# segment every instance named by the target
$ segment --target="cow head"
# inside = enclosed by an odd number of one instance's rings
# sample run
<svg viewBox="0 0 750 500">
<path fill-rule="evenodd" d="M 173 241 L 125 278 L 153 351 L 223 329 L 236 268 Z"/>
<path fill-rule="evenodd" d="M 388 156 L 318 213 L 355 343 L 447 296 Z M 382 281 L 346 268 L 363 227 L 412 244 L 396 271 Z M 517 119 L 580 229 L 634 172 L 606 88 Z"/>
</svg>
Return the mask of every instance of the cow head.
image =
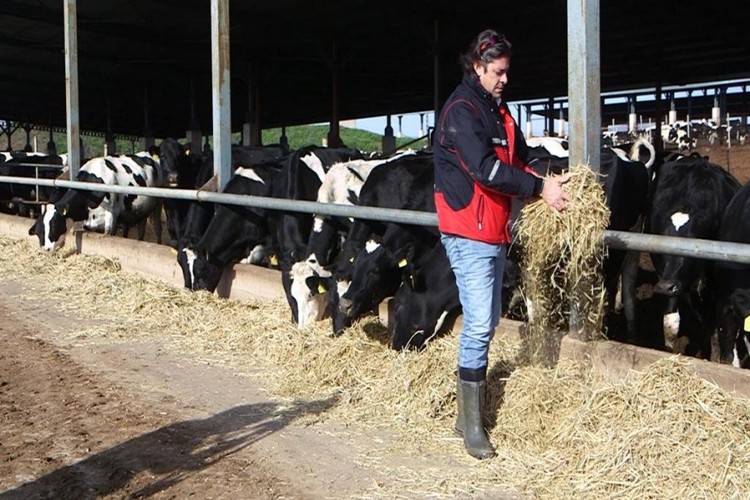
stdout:
<svg viewBox="0 0 750 500">
<path fill-rule="evenodd" d="M 408 251 L 406 247 L 394 252 L 374 239 L 367 242 L 364 249 L 360 250 L 354 258 L 350 283 L 345 292 L 339 296 L 338 313 L 343 315 L 347 324 L 369 311 L 374 310 L 384 298 L 395 293 L 401 281 L 402 275 L 402 269 L 407 263 L 405 258 Z"/>
<path fill-rule="evenodd" d="M 691 287 L 701 288 L 701 278 L 704 274 L 705 262 L 697 258 L 673 255 L 652 254 L 654 265 L 659 278 L 654 288 L 654 293 L 674 297 L 690 291 Z M 694 229 L 701 224 L 701 215 L 678 209 L 671 214 L 669 223 L 664 226 L 660 234 L 667 236 L 678 236 L 690 238 L 698 237 Z"/>
<path fill-rule="evenodd" d="M 307 260 L 297 262 L 293 265 L 289 274 L 291 281 L 291 295 L 296 304 L 297 316 L 297 325 L 301 328 L 321 319 L 325 316 L 327 303 L 329 299 L 328 293 L 333 283 L 331 272 L 322 268 L 312 254 Z"/>
<path fill-rule="evenodd" d="M 60 248 L 64 245 L 67 229 L 67 205 L 47 204 L 42 207 L 42 212 L 27 233 L 31 236 L 37 235 L 40 245 L 43 250 L 51 252 Z"/>
<path fill-rule="evenodd" d="M 748 357 L 750 353 L 750 290 L 738 288 L 731 293 L 728 301 L 718 305 L 722 309 L 717 311 L 717 327 L 719 347 L 719 362 L 726 364 L 731 364 L 736 367 L 746 367 L 750 361 Z"/>
<path fill-rule="evenodd" d="M 193 290 L 206 290 L 210 292 L 215 292 L 223 273 L 224 267 L 212 261 L 209 254 L 199 246 L 193 249 L 192 254 L 186 254 L 191 260 L 191 266 L 192 274 L 191 278 Z"/>
</svg>

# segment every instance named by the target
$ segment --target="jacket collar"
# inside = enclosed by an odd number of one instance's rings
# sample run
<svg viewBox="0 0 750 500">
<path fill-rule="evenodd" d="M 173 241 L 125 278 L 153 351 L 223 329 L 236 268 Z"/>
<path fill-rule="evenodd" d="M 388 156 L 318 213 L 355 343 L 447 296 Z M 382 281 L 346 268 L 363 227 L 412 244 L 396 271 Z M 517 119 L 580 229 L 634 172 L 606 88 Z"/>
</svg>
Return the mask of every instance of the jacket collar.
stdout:
<svg viewBox="0 0 750 500">
<path fill-rule="evenodd" d="M 463 83 L 470 91 L 473 94 L 479 98 L 483 101 L 489 103 L 492 109 L 494 110 L 498 108 L 498 104 L 492 95 L 485 90 L 480 84 L 477 78 L 472 75 L 466 75 L 466 73 L 463 77 Z"/>
</svg>

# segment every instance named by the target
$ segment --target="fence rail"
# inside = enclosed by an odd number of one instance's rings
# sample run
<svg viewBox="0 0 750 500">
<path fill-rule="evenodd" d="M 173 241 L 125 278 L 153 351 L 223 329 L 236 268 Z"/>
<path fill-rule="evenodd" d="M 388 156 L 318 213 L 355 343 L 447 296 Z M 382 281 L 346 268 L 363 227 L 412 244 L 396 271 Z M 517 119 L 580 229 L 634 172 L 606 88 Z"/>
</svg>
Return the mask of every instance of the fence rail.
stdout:
<svg viewBox="0 0 750 500">
<path fill-rule="evenodd" d="M 310 213 L 351 218 L 368 219 L 414 225 L 437 226 L 437 217 L 435 213 L 400 209 L 329 204 L 308 201 L 223 193 L 203 190 L 193 190 L 170 188 L 149 188 L 129 186 L 108 186 L 103 190 L 101 184 L 55 179 L 37 179 L 8 176 L 0 176 L 0 182 L 74 189 L 89 191 L 125 194 L 133 194 L 184 200 L 256 207 L 282 211 Z M 654 235 L 621 231 L 605 230 L 602 242 L 612 248 L 643 251 L 739 263 L 750 264 L 750 244 Z"/>
</svg>

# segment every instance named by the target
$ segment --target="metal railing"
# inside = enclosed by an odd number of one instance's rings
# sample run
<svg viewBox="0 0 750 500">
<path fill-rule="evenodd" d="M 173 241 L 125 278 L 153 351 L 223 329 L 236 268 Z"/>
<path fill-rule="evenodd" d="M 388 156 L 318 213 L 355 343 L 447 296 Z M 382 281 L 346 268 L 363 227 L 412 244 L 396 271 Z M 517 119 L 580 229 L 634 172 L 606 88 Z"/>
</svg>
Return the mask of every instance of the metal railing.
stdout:
<svg viewBox="0 0 750 500">
<path fill-rule="evenodd" d="M 0 176 L 0 182 L 74 189 L 87 191 L 142 195 L 183 200 L 265 208 L 273 210 L 320 214 L 333 216 L 376 220 L 396 223 L 431 226 L 438 226 L 436 213 L 408 210 L 320 203 L 311 201 L 295 200 L 256 196 L 221 193 L 211 191 L 187 189 L 122 186 L 109 185 L 103 190 L 101 184 L 55 179 L 43 179 L 21 178 L 10 176 Z M 605 244 L 612 248 L 629 250 L 646 251 L 657 253 L 750 264 L 750 244 L 654 235 L 621 231 L 605 230 L 603 238 Z"/>
</svg>

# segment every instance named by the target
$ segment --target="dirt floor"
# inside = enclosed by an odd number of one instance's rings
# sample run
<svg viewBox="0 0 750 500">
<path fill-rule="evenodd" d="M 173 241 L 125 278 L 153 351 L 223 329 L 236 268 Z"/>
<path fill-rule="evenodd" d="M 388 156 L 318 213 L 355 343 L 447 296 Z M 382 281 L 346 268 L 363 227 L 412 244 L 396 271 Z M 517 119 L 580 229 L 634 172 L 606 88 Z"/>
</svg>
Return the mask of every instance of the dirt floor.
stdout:
<svg viewBox="0 0 750 500">
<path fill-rule="evenodd" d="M 338 496 L 337 486 L 322 481 L 313 488 L 303 479 L 311 473 L 290 459 L 289 469 L 280 471 L 271 449 L 257 444 L 273 434 L 285 435 L 285 428 L 295 417 L 294 411 L 278 417 L 276 404 L 252 401 L 258 398 L 257 389 L 223 369 L 174 356 L 160 345 L 140 344 L 94 345 L 78 342 L 57 344 L 59 331 L 78 328 L 83 318 L 62 318 L 46 304 L 23 302 L 24 289 L 21 285 L 4 282 L 0 294 L 0 342 L 5 346 L 0 356 L 0 409 L 3 418 L 0 445 L 0 498 L 50 498 L 69 499 L 96 498 L 294 498 Z M 291 480 L 296 474 L 303 480 Z"/>
</svg>

